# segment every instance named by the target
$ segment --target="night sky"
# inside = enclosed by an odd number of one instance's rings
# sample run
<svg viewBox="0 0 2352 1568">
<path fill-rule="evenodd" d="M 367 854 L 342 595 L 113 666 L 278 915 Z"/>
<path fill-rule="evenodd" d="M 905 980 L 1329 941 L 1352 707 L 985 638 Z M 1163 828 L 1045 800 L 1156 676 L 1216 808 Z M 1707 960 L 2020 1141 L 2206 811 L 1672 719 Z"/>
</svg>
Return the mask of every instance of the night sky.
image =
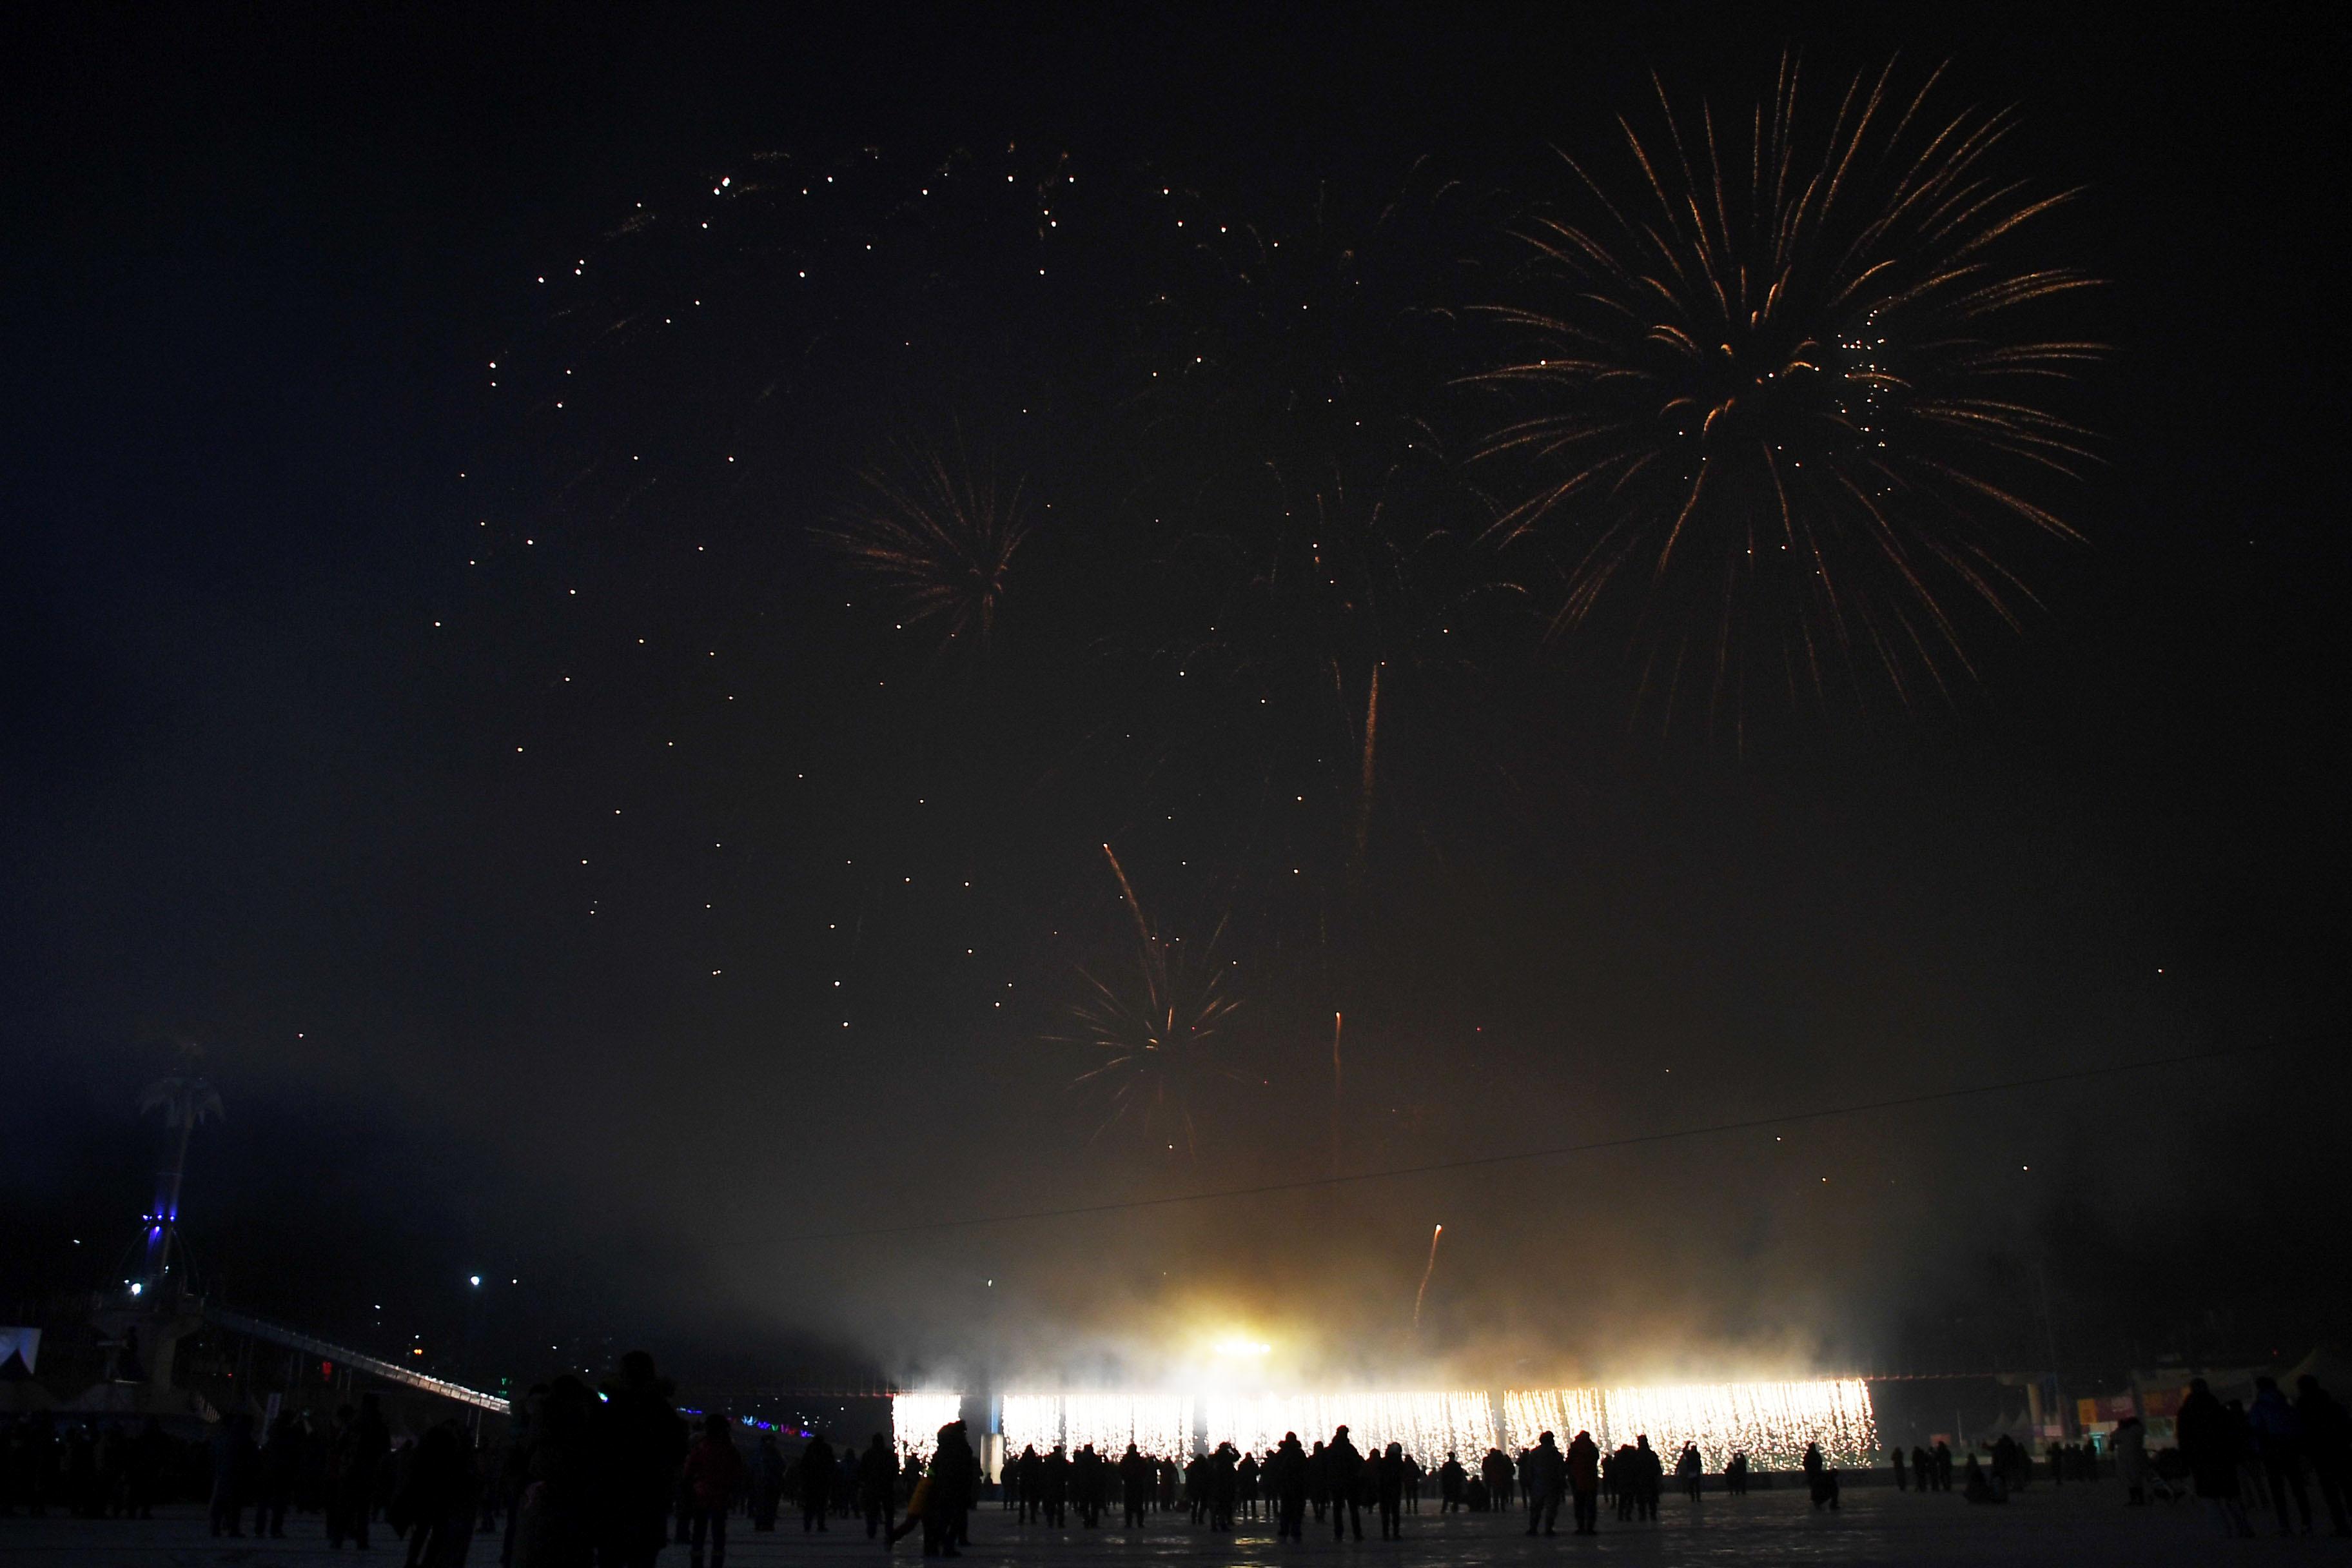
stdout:
<svg viewBox="0 0 2352 1568">
<path fill-rule="evenodd" d="M 2345 323 L 2326 228 L 2343 145 L 2343 32 L 2144 12 L 2122 31 L 2042 8 L 1592 6 L 1072 10 L 1016 25 L 944 12 L 740 19 L 46 14 L 10 24 L 0 315 L 6 401 L 0 1286 L 12 1304 L 116 1276 L 161 1142 L 137 1091 L 198 1040 L 229 1116 L 197 1137 L 186 1206 L 196 1264 L 239 1308 L 457 1370 L 467 1275 L 489 1276 L 494 1371 L 641 1342 L 696 1378 L 758 1380 L 788 1364 L 1142 1376 L 1204 1324 L 1253 1323 L 1306 1371 L 1992 1370 L 2042 1355 L 2045 1284 L 2062 1360 L 2106 1367 L 2176 1353 L 2294 1354 L 2341 1329 L 2345 1093 L 2339 644 Z M 1559 153 L 1622 174 L 1617 118 L 1768 99 L 1786 49 L 1826 100 L 1860 70 L 2018 117 L 1993 163 L 2037 195 L 2084 187 L 2032 247 L 2105 283 L 2051 306 L 2069 335 L 2113 346 L 2060 395 L 2096 457 L 2042 492 L 2084 542 L 2003 533 L 2020 624 L 1961 614 L 1967 669 L 1841 668 L 1799 692 L 1740 651 L 1728 689 L 1663 692 L 1645 652 L 1689 607 L 1633 585 L 1585 626 L 1547 634 L 1570 573 L 1557 549 L 1490 563 L 1464 545 L 1527 481 L 1475 453 L 1508 396 L 1465 378 L 1509 348 L 1488 306 L 1536 289 L 1515 231 L 1576 197 Z M 834 543 L 932 459 L 1027 524 L 985 637 L 921 616 Z M 1213 970 L 1225 1004 L 1189 1115 L 1113 1113 L 1081 1016 L 1094 981 L 1132 994 L 1141 949 L 1108 842 L 1187 1005 Z M 1063 1217 L 904 1228 L 1310 1179 L 1355 1173 L 1668 1131 L 2095 1068 L 2070 1084 L 1433 1174 Z M 1345 540 L 1402 518 L 1444 533 L 1357 615 Z M 1384 678 L 1371 804 L 1351 722 L 1374 661 Z M 1447 1227 L 1423 1330 L 1409 1327 L 1431 1225 Z"/>
</svg>

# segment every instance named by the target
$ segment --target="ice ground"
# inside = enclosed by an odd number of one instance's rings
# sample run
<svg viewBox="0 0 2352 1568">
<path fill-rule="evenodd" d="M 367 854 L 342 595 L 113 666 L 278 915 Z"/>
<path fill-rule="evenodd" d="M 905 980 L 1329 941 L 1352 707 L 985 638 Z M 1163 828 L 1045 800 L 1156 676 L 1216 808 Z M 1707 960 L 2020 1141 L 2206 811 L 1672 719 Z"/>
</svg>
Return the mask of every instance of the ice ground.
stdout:
<svg viewBox="0 0 2352 1568">
<path fill-rule="evenodd" d="M 1475 1564 L 1831 1564 L 1971 1563 L 1998 1568 L 2165 1568 L 2275 1562 L 2352 1563 L 2352 1542 L 2320 1537 L 2228 1542 L 2212 1537 L 2195 1505 L 2126 1510 L 2111 1482 L 2054 1489 L 2039 1485 L 2006 1506 L 1969 1508 L 1955 1493 L 1923 1497 L 1880 1488 L 1851 1489 L 1838 1515 L 1814 1514 L 1800 1491 L 1777 1489 L 1738 1500 L 1710 1496 L 1695 1517 L 1687 1502 L 1670 1497 L 1656 1527 L 1604 1522 L 1597 1539 L 1526 1540 L 1520 1515 L 1408 1516 L 1406 1541 L 1393 1545 L 1372 1539 L 1340 1546 L 1311 1531 L 1304 1546 L 1277 1549 L 1269 1526 L 1246 1524 L 1235 1537 L 1213 1536 L 1181 1523 L 1163 1523 L 1133 1541 L 1118 1531 L 1022 1529 L 991 1502 L 975 1514 L 971 1562 L 1003 1568 L 1243 1568 L 1289 1562 L 1351 1568 L 1442 1568 Z M 311 1568 L 352 1559 L 328 1550 L 316 1515 L 289 1522 L 287 1541 L 210 1541 L 201 1510 L 189 1506 L 147 1522 L 0 1518 L 0 1565 L 51 1568 L 171 1568 L 240 1564 L 264 1568 Z M 790 1564 L 840 1568 L 882 1561 L 881 1551 L 839 1520 L 829 1533 L 804 1537 L 790 1519 L 776 1535 L 733 1532 L 728 1560 L 734 1568 Z M 398 1566 L 402 1546 L 383 1531 L 364 1560 Z M 496 1541 L 482 1536 L 468 1560 L 473 1568 L 496 1568 Z M 912 1540 L 901 1543 L 893 1559 L 904 1568 L 921 1563 Z M 666 1548 L 662 1568 L 687 1568 L 686 1548 Z"/>
</svg>

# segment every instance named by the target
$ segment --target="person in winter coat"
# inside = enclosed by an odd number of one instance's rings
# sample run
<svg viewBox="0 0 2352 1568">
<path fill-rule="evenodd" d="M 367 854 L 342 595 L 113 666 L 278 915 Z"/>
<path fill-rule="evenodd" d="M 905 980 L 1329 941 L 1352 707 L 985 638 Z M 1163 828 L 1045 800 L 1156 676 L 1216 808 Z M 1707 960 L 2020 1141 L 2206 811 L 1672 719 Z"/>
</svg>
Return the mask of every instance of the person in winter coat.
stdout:
<svg viewBox="0 0 2352 1568">
<path fill-rule="evenodd" d="M 1684 1490 L 1696 1508 L 1701 1500 L 1701 1486 L 1704 1465 L 1702 1457 L 1695 1443 L 1686 1442 L 1676 1462 L 1675 1474 Z"/>
<path fill-rule="evenodd" d="M 724 1568 L 728 1516 L 734 1503 L 751 1482 L 750 1470 L 735 1446 L 727 1418 L 715 1413 L 705 1417 L 703 1436 L 688 1452 L 684 1462 L 683 1476 L 691 1510 L 690 1562 L 694 1568 L 703 1568 L 706 1539 L 709 1547 L 709 1568 Z"/>
<path fill-rule="evenodd" d="M 811 1436 L 797 1462 L 798 1480 L 804 1532 L 825 1531 L 834 1479 L 834 1456 L 830 1444 L 821 1436 Z"/>
<path fill-rule="evenodd" d="M 1303 1542 L 1303 1525 L 1308 1493 L 1308 1458 L 1295 1433 L 1286 1433 L 1266 1463 L 1266 1480 L 1275 1500 L 1278 1527 L 1277 1540 Z"/>
<path fill-rule="evenodd" d="M 2343 1406 L 2323 1389 L 2316 1375 L 2306 1373 L 2297 1378 L 2298 1393 L 2294 1406 L 2303 1432 L 2304 1451 L 2332 1521 L 2335 1536 L 2352 1535 L 2352 1528 L 2347 1528 L 2347 1480 L 2352 1480 L 2352 1425 Z"/>
<path fill-rule="evenodd" d="M 1663 1489 L 1664 1467 L 1662 1457 L 1650 1445 L 1646 1435 L 1637 1435 L 1633 1478 L 1639 1518 L 1654 1523 L 1657 1521 L 1660 1499 Z"/>
<path fill-rule="evenodd" d="M 2147 1502 L 2146 1486 L 2147 1468 L 2145 1427 L 2139 1417 L 2133 1415 L 2121 1420 L 2108 1441 L 2115 1458 L 2118 1479 L 2126 1486 L 2127 1506 L 2140 1506 Z"/>
<path fill-rule="evenodd" d="M 213 1466 L 210 1507 L 210 1525 L 212 1536 L 243 1537 L 242 1516 L 247 1496 L 254 1490 L 255 1450 L 250 1436 L 250 1416 L 236 1411 L 220 1422 L 211 1439 Z"/>
<path fill-rule="evenodd" d="M 603 1521 L 602 1495 L 605 1470 L 599 1449 L 601 1419 L 595 1396 L 580 1378 L 567 1373 L 551 1380 L 536 1404 L 515 1509 L 512 1568 L 590 1568 Z"/>
<path fill-rule="evenodd" d="M 650 1353 L 634 1350 L 621 1359 L 619 1383 L 602 1391 L 597 1448 L 605 1470 L 599 1494 L 603 1507 L 600 1554 L 605 1568 L 652 1568 L 665 1540 L 667 1524 L 677 1493 L 677 1480 L 688 1444 L 688 1427 L 675 1409 L 673 1386 L 658 1377 Z"/>
<path fill-rule="evenodd" d="M 1352 1520 L 1355 1540 L 1361 1540 L 1360 1495 L 1363 1459 L 1350 1440 L 1347 1426 L 1337 1426 L 1333 1439 L 1325 1448 L 1326 1474 L 1336 1539 L 1347 1539 L 1348 1526 Z"/>
<path fill-rule="evenodd" d="M 749 1465 L 751 1526 L 755 1532 L 774 1532 L 781 1499 L 786 1481 L 787 1467 L 773 1432 L 761 1433 Z"/>
<path fill-rule="evenodd" d="M 1125 1529 L 1142 1530 L 1156 1486 L 1157 1468 L 1150 1459 L 1141 1455 L 1137 1445 L 1131 1441 L 1117 1464 L 1123 1502 Z"/>
<path fill-rule="evenodd" d="M 2175 1415 L 2179 1451 L 2189 1468 L 2196 1495 L 2206 1501 L 2210 1516 L 2221 1534 L 2235 1538 L 2249 1537 L 2253 1533 L 2238 1496 L 2242 1442 L 2236 1423 L 2202 1377 L 2196 1379 Z"/>
<path fill-rule="evenodd" d="M 1528 1508 L 1528 1536 L 1553 1534 L 1567 1476 L 1567 1462 L 1558 1447 L 1555 1434 L 1547 1430 L 1540 1435 L 1538 1445 L 1528 1452 L 1521 1468 Z"/>
<path fill-rule="evenodd" d="M 2313 1514 L 2304 1472 L 2304 1444 L 2301 1419 L 2271 1376 L 2256 1378 L 2256 1395 L 2246 1415 L 2256 1456 L 2260 1460 L 2282 1536 L 2296 1533 L 2288 1515 L 2287 1499 L 2290 1489 L 2299 1511 L 2302 1533 L 2310 1533 Z"/>
<path fill-rule="evenodd" d="M 1401 1540 L 1402 1507 L 1406 1476 L 1406 1464 L 1401 1443 L 1391 1442 L 1381 1456 L 1374 1462 L 1374 1487 L 1382 1540 Z"/>
<path fill-rule="evenodd" d="M 1828 1464 L 1817 1443 L 1809 1442 L 1801 1458 L 1801 1468 L 1808 1479 L 1811 1501 L 1814 1509 L 1819 1510 L 1825 1505 L 1833 1511 L 1840 1510 L 1840 1490 L 1838 1471 Z"/>
<path fill-rule="evenodd" d="M 1597 1534 L 1597 1525 L 1601 1460 L 1598 1447 L 1588 1431 L 1580 1430 L 1569 1447 L 1565 1458 L 1566 1478 L 1573 1498 L 1574 1533 Z"/>
<path fill-rule="evenodd" d="M 865 1519 L 869 1541 L 888 1525 L 894 1500 L 893 1494 L 897 1478 L 897 1466 L 886 1435 L 877 1431 L 872 1436 L 866 1451 L 860 1458 L 858 1474 L 858 1505 Z"/>
<path fill-rule="evenodd" d="M 1467 1473 L 1454 1452 L 1449 1451 L 1444 1463 L 1437 1471 L 1441 1513 L 1450 1513 L 1462 1506 L 1463 1493 Z"/>
</svg>

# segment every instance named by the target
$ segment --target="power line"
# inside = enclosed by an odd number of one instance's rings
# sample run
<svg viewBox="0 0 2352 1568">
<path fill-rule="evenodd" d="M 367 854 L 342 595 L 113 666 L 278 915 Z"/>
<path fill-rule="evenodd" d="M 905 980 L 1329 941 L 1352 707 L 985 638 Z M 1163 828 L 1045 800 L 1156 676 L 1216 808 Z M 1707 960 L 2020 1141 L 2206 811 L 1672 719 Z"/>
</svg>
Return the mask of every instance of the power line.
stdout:
<svg viewBox="0 0 2352 1568">
<path fill-rule="evenodd" d="M 2332 1037 L 2315 1037 L 2237 1046 L 2004 1081 L 1594 1141 L 1417 1164 L 1164 1196 L 788 1235 L 745 1245 L 853 1239 L 1092 1215 L 1342 1186 L 1616 1150 L 2027 1089 L 2245 1056 Z"/>
</svg>

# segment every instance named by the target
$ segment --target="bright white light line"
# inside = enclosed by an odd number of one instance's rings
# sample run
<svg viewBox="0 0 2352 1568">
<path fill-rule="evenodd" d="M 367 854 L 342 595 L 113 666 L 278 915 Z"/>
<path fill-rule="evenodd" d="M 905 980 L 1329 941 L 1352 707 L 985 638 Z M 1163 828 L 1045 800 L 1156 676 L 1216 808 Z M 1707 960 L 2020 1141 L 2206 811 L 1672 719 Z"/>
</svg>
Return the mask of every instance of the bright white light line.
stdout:
<svg viewBox="0 0 2352 1568">
<path fill-rule="evenodd" d="M 1451 1451 L 1469 1463 L 1497 1444 L 1513 1452 L 1532 1447 L 1547 1429 L 1564 1446 L 1579 1431 L 1588 1431 L 1606 1449 L 1643 1436 L 1671 1461 L 1685 1442 L 1696 1442 L 1707 1470 L 1717 1473 L 1734 1451 L 1745 1451 L 1757 1469 L 1794 1469 L 1810 1442 L 1839 1467 L 1866 1467 L 1879 1445 L 1867 1384 L 1856 1379 L 1506 1390 L 1500 1413 L 1486 1392 L 1376 1392 L 1285 1394 L 1005 1394 L 999 1405 L 1007 1455 L 1033 1445 L 1043 1454 L 1060 1442 L 1071 1452 L 1087 1444 L 1115 1457 L 1132 1440 L 1146 1454 L 1182 1458 L 1193 1452 L 1196 1407 L 1202 1440 L 1263 1455 L 1290 1431 L 1310 1445 L 1346 1424 L 1357 1447 L 1367 1454 L 1395 1441 L 1424 1466 L 1434 1467 Z M 939 1426 L 955 1417 L 957 1395 L 916 1394 L 894 1399 L 893 1425 L 900 1443 L 928 1454 Z"/>
<path fill-rule="evenodd" d="M 1631 1443 L 1644 1434 L 1670 1464 L 1685 1442 L 1696 1442 L 1707 1471 L 1718 1473 L 1733 1451 L 1744 1451 L 1757 1468 L 1782 1470 L 1797 1468 L 1807 1443 L 1818 1443 L 1828 1460 L 1842 1467 L 1867 1466 L 1879 1445 L 1868 1385 L 1859 1378 L 1508 1392 L 1505 1397 L 1506 1444 L 1514 1448 L 1533 1445 L 1542 1430 L 1552 1430 L 1563 1444 L 1578 1430 L 1589 1430 L 1604 1449 Z"/>
<path fill-rule="evenodd" d="M 1227 1441 L 1244 1452 L 1265 1453 L 1278 1443 L 1286 1432 L 1296 1432 L 1304 1445 L 1329 1438 L 1339 1425 L 1349 1426 L 1351 1444 L 1368 1455 L 1395 1443 L 1427 1468 L 1442 1464 L 1448 1451 L 1472 1462 L 1496 1442 L 1491 1398 L 1484 1392 L 1437 1392 L 1433 1393 L 1348 1393 L 1330 1394 L 1209 1395 L 1203 1402 L 1206 1443 L 1212 1447 Z"/>
<path fill-rule="evenodd" d="M 959 1418 L 963 1395 L 956 1392 L 921 1392 L 892 1395 L 891 1415 L 894 1442 L 902 1452 L 912 1451 L 927 1462 L 936 1448 L 938 1429 Z"/>
</svg>

